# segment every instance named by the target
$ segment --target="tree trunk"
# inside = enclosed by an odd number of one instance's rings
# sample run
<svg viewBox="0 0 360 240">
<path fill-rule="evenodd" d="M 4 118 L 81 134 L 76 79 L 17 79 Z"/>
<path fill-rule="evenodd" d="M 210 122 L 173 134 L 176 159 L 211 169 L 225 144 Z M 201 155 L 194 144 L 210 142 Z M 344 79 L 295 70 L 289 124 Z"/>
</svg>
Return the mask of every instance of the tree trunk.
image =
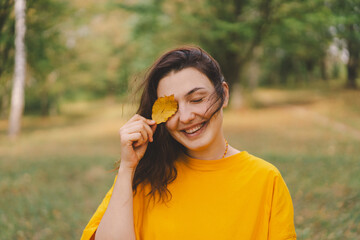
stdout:
<svg viewBox="0 0 360 240">
<path fill-rule="evenodd" d="M 15 60 L 14 75 L 11 100 L 11 105 L 9 121 L 9 137 L 13 138 L 17 136 L 20 132 L 21 128 L 21 120 L 23 112 L 24 106 L 24 89 L 25 85 L 26 65 L 26 61 L 25 46 L 24 39 L 26 30 L 25 19 L 25 14 L 26 0 L 15 0 Z"/>
<path fill-rule="evenodd" d="M 347 40 L 347 46 L 349 54 L 349 60 L 347 66 L 347 80 L 346 87 L 351 88 L 356 90 L 357 86 L 356 80 L 358 76 L 358 68 L 360 65 L 360 45 L 357 39 L 352 38 L 351 36 L 355 35 L 357 31 L 356 32 L 354 24 L 349 25 L 347 25 L 347 29 L 349 33 L 351 33 Z"/>
<path fill-rule="evenodd" d="M 322 80 L 327 81 L 328 81 L 329 77 L 328 79 L 327 68 L 326 57 L 322 57 L 321 60 L 320 64 L 320 68 L 321 76 Z"/>
<path fill-rule="evenodd" d="M 350 62 L 347 66 L 347 75 L 348 73 L 346 86 L 347 88 L 356 89 L 357 87 L 356 79 L 357 77 L 357 68 L 355 64 L 350 64 Z"/>
<path fill-rule="evenodd" d="M 349 44 L 348 48 L 349 52 L 349 60 L 347 66 L 347 80 L 346 87 L 354 89 L 358 88 L 357 87 L 357 85 L 356 80 L 358 76 L 358 68 L 360 64 L 359 51 L 358 49 L 352 49 L 352 44 Z"/>
</svg>

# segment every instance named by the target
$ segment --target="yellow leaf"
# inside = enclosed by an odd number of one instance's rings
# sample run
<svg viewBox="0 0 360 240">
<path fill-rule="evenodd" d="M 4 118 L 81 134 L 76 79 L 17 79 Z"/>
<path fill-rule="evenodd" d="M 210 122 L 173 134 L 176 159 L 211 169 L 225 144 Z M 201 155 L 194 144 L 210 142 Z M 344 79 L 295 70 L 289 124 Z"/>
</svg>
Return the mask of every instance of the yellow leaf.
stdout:
<svg viewBox="0 0 360 240">
<path fill-rule="evenodd" d="M 155 102 L 152 108 L 152 119 L 158 124 L 166 121 L 177 112 L 178 106 L 177 102 L 174 97 L 174 95 L 170 95 L 172 96 L 167 96 L 158 98 Z"/>
</svg>

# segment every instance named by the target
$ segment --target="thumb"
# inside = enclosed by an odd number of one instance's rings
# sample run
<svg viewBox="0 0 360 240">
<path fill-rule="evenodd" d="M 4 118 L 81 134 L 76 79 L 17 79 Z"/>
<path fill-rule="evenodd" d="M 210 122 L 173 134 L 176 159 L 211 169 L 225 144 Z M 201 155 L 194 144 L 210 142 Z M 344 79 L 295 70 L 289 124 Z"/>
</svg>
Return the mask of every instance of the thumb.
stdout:
<svg viewBox="0 0 360 240">
<path fill-rule="evenodd" d="M 157 124 L 152 125 L 150 126 L 153 132 L 154 134 L 157 127 Z"/>
</svg>

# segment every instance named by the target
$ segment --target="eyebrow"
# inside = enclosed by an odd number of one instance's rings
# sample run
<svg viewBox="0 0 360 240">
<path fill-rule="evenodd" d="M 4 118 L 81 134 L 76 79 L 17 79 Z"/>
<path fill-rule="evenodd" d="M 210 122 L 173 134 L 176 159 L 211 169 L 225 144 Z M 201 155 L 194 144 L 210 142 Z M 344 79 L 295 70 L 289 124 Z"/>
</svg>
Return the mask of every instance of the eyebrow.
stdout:
<svg viewBox="0 0 360 240">
<path fill-rule="evenodd" d="M 187 93 L 185 95 L 186 97 L 190 95 L 199 90 L 204 89 L 206 88 L 201 87 L 197 87 L 191 90 Z"/>
</svg>

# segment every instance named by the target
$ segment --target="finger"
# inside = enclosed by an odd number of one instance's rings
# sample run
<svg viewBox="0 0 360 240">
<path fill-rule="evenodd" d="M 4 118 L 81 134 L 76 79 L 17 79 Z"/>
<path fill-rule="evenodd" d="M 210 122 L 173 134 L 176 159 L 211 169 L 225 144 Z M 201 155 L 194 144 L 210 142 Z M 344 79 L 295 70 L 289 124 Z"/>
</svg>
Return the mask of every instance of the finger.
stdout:
<svg viewBox="0 0 360 240">
<path fill-rule="evenodd" d="M 156 121 L 151 119 L 145 119 L 145 121 L 146 121 L 148 125 L 155 125 L 156 123 Z"/>
<path fill-rule="evenodd" d="M 156 122 L 155 121 L 151 119 L 147 119 L 144 117 L 138 114 L 135 114 L 125 125 L 141 121 L 148 125 L 151 125 L 149 126 L 156 124 Z"/>
<path fill-rule="evenodd" d="M 148 135 L 145 129 L 143 128 L 142 128 L 138 131 L 141 133 L 142 137 L 142 141 L 140 145 L 141 145 L 146 142 L 147 142 L 149 138 L 148 139 Z"/>
<path fill-rule="evenodd" d="M 143 135 L 139 132 L 137 133 L 133 133 L 137 139 L 137 140 L 132 142 L 132 146 L 135 148 L 145 144 L 147 144 L 148 141 L 144 139 Z"/>
<path fill-rule="evenodd" d="M 145 124 L 143 125 L 145 132 L 146 130 L 147 136 L 150 142 L 153 142 L 153 131 L 151 127 L 149 125 Z"/>
<path fill-rule="evenodd" d="M 141 144 L 147 141 L 153 142 L 153 134 L 156 128 L 156 127 L 153 126 L 157 124 L 154 120 L 144 118 L 140 115 L 136 114 L 120 129 L 119 134 L 120 132 L 120 137 L 123 138 L 125 134 L 129 134 L 137 132 L 141 132 L 143 140 L 142 138 Z"/>
<path fill-rule="evenodd" d="M 151 119 L 148 119 L 138 114 L 136 114 L 128 121 L 143 121 L 150 125 L 156 124 L 155 123 L 155 121 Z"/>
<path fill-rule="evenodd" d="M 152 142 L 153 140 L 153 136 L 156 130 L 157 126 L 157 124 L 153 125 L 152 124 L 151 129 L 153 134 L 152 135 Z"/>
<path fill-rule="evenodd" d="M 133 142 L 133 146 L 136 147 L 138 147 L 144 144 L 147 144 L 148 141 L 144 139 L 143 134 L 142 136 L 141 132 L 139 133 L 141 137 L 137 141 Z"/>
<path fill-rule="evenodd" d="M 143 124 L 140 122 L 139 121 L 135 122 L 129 123 L 125 125 L 121 128 L 123 133 L 131 133 L 139 131 L 142 127 Z"/>
<path fill-rule="evenodd" d="M 147 141 L 149 138 L 149 134 L 153 134 L 148 131 L 152 132 L 150 127 L 144 123 L 142 122 L 137 122 L 135 123 L 130 124 L 123 130 L 123 134 L 129 134 L 137 132 L 140 132 L 142 134 L 144 141 Z"/>
<path fill-rule="evenodd" d="M 123 143 L 131 145 L 135 143 L 136 142 L 140 142 L 142 140 L 142 136 L 140 132 L 133 132 L 135 133 L 128 134 L 123 138 L 122 139 Z"/>
<path fill-rule="evenodd" d="M 140 119 L 144 117 L 140 116 L 142 115 L 136 114 L 128 121 L 135 121 Z"/>
<path fill-rule="evenodd" d="M 148 119 L 140 115 L 136 114 L 133 118 L 133 121 L 142 121 L 146 124 L 151 126 L 157 123 L 155 122 L 157 121 L 150 119 Z"/>
<path fill-rule="evenodd" d="M 141 128 L 143 128 L 147 133 L 147 137 L 145 138 L 150 140 L 148 141 L 152 142 L 153 140 L 153 135 L 154 131 L 152 130 L 152 126 L 156 125 L 156 123 L 154 120 L 142 118 L 140 118 L 131 123 L 126 126 L 129 132 L 134 131 L 136 131 Z M 136 129 L 137 127 L 138 129 Z"/>
</svg>

